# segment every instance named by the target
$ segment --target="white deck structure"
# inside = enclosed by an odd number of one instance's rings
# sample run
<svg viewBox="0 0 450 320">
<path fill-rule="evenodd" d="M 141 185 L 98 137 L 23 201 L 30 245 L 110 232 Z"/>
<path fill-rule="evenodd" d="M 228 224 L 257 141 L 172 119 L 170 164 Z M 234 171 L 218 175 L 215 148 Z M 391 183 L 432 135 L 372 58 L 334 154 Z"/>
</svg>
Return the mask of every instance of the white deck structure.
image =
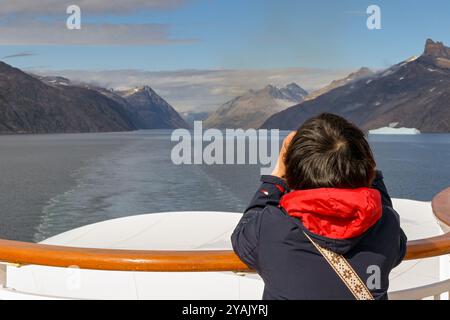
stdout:
<svg viewBox="0 0 450 320">
<path fill-rule="evenodd" d="M 0 288 L 0 299 L 50 299 L 54 298 L 99 299 L 262 299 L 263 284 L 258 275 L 238 274 L 230 272 L 212 272 L 190 273 L 113 271 L 82 270 L 75 268 L 62 268 L 30 265 L 19 267 L 12 265 L 6 265 L 6 287 Z M 135 216 L 111 220 L 78 228 L 45 240 L 44 244 L 91 248 L 147 250 L 231 250 L 230 236 L 242 214 L 213 212 L 207 213 L 179 212 Z M 404 262 L 391 273 L 391 290 L 395 291 L 432 284 L 450 278 L 450 260 L 449 256 Z M 394 200 L 395 207 L 401 216 L 403 227 L 410 240 L 425 238 L 441 234 L 442 231 L 432 212 L 431 203 L 405 200 Z"/>
</svg>

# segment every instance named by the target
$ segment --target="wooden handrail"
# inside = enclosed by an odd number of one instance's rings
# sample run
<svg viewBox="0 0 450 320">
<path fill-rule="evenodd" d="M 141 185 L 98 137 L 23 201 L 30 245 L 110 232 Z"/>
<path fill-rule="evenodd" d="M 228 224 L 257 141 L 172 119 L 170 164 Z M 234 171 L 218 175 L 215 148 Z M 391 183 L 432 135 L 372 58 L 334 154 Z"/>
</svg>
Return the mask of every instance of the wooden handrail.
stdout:
<svg viewBox="0 0 450 320">
<path fill-rule="evenodd" d="M 441 222 L 450 227 L 450 188 L 448 188 L 440 193 L 436 196 L 434 198 L 432 202 L 432 205 L 433 211 L 435 215 Z"/>
<path fill-rule="evenodd" d="M 408 249 L 406 259 L 411 260 L 426 258 L 444 255 L 450 253 L 450 232 L 441 236 L 420 240 L 412 241 L 408 243 Z M 450 226 L 450 188 L 446 189 L 433 198 L 432 205 L 433 212 L 439 221 L 448 226 Z"/>
<path fill-rule="evenodd" d="M 47 245 L 4 240 L 0 240 L 0 261 L 18 265 L 39 265 L 55 267 L 77 267 L 83 269 L 119 271 L 175 272 L 219 272 L 223 271 L 244 272 L 253 272 L 231 251 L 152 251 L 81 248 Z M 413 260 L 450 254 L 450 232 L 444 235 L 427 239 L 411 241 L 408 245 L 406 260 Z M 435 197 L 433 201 L 433 213 L 445 223 L 450 225 L 450 187 Z"/>
<path fill-rule="evenodd" d="M 407 251 L 405 258 L 405 260 L 414 260 L 428 258 L 436 257 L 448 254 L 450 254 L 450 233 L 448 233 L 443 235 L 426 239 L 416 240 L 408 242 Z"/>
<path fill-rule="evenodd" d="M 142 271 L 165 272 L 181 272 L 224 271 L 247 272 L 251 270 L 231 251 L 155 251 L 133 250 L 99 249 L 69 247 L 37 244 L 5 240 L 0 240 L 0 261 L 21 265 L 25 264 L 40 265 L 56 267 L 78 267 L 82 269 L 121 271 Z"/>
</svg>

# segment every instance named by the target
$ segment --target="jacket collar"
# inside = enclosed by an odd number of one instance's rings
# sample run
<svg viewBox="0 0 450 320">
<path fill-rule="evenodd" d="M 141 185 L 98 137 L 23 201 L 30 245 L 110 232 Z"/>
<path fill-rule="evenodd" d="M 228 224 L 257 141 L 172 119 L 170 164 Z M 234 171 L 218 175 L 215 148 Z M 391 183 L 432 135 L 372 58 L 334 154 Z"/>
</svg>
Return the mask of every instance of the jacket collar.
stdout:
<svg viewBox="0 0 450 320">
<path fill-rule="evenodd" d="M 300 219 L 306 230 L 315 235 L 326 238 L 330 240 L 341 240 L 357 238 L 361 236 L 377 222 L 382 217 L 382 209 L 381 196 L 378 190 L 368 188 L 350 189 L 327 189 L 318 189 L 295 191 L 286 195 L 281 199 L 280 206 L 286 211 L 289 216 Z"/>
</svg>

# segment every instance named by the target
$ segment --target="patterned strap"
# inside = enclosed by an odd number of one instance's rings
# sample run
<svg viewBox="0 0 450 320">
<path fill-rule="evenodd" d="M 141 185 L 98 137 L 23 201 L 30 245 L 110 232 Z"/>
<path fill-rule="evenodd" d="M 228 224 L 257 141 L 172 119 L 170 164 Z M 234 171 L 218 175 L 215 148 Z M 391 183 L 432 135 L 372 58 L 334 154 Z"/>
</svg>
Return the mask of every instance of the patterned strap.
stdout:
<svg viewBox="0 0 450 320">
<path fill-rule="evenodd" d="M 304 233 L 309 240 L 316 248 L 326 260 L 333 269 L 345 284 L 357 300 L 374 300 L 373 296 L 365 284 L 358 275 L 345 258 L 341 255 L 335 253 L 318 245 L 308 234 Z"/>
</svg>

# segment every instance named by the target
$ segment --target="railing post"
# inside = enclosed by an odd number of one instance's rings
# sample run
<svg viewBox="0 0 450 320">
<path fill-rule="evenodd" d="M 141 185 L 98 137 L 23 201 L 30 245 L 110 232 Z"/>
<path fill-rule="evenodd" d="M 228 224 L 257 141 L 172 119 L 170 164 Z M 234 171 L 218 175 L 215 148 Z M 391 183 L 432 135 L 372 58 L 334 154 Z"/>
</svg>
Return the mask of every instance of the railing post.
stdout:
<svg viewBox="0 0 450 320">
<path fill-rule="evenodd" d="M 7 275 L 7 265 L 5 264 L 0 263 L 0 288 L 6 287 Z"/>
</svg>

